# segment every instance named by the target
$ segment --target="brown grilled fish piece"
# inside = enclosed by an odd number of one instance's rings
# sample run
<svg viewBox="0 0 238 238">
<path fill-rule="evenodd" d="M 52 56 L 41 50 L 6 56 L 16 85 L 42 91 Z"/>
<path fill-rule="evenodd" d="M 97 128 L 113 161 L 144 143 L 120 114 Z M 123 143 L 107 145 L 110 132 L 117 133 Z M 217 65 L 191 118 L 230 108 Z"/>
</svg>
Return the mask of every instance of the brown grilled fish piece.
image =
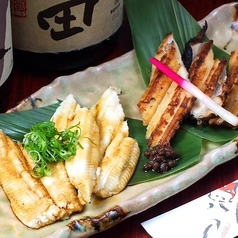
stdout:
<svg viewBox="0 0 238 238">
<path fill-rule="evenodd" d="M 225 100 L 224 105 L 223 107 L 230 112 L 235 115 L 238 116 L 238 50 L 236 50 L 232 52 L 231 53 L 229 61 L 228 73 L 227 82 L 224 90 L 224 95 Z M 232 126 L 219 117 L 217 117 L 209 120 L 209 124 L 223 125 L 232 127 Z"/>
<path fill-rule="evenodd" d="M 225 58 L 220 59 L 214 59 L 214 53 L 212 47 L 214 41 L 210 40 L 204 43 L 199 43 L 199 49 L 189 69 L 189 78 L 194 85 L 196 86 L 208 96 L 214 100 L 218 104 L 221 106 L 224 105 L 227 95 L 229 88 L 229 81 L 227 78 L 226 64 L 227 62 Z M 210 121 L 210 119 L 216 117 L 213 112 L 209 109 L 200 101 L 196 100 L 191 110 L 190 114 L 192 118 L 196 119 L 198 124 L 205 122 Z"/>
<path fill-rule="evenodd" d="M 168 145 L 176 132 L 179 129 L 182 122 L 184 118 L 189 112 L 190 111 L 193 104 L 195 98 L 190 94 L 188 93 L 178 86 L 174 92 L 173 96 L 171 100 L 166 108 L 163 112 L 160 118 L 157 118 L 157 123 L 154 129 L 150 135 L 149 137 L 148 144 L 149 147 L 153 147 L 157 145 L 157 144 L 164 145 Z M 147 133 L 148 135 L 148 130 Z"/>
<path fill-rule="evenodd" d="M 200 87 L 200 88 L 204 93 L 205 94 L 214 100 L 217 104 L 221 106 L 223 105 L 226 98 L 227 92 L 228 87 L 227 86 L 228 82 L 226 72 L 226 59 L 222 59 L 222 60 L 215 59 L 212 67 L 209 73 L 206 78 L 205 76 L 203 79 L 203 83 Z M 203 121 L 206 121 L 213 117 L 215 117 L 214 113 L 204 105 L 201 101 L 197 100 L 196 100 L 192 109 L 191 110 L 190 115 L 197 120 L 198 124 L 203 123 Z"/>
<path fill-rule="evenodd" d="M 228 96 L 224 106 L 225 108 L 226 109 L 232 113 L 237 116 L 238 114 L 238 50 L 232 52 L 230 58 L 229 62 L 228 79 L 229 83 L 228 88 L 230 88 Z"/>
<path fill-rule="evenodd" d="M 149 85 L 140 99 L 137 105 L 140 113 L 142 114 L 143 120 L 143 125 L 147 125 L 153 116 L 158 106 L 166 93 L 172 82 L 173 81 L 154 66 L 152 66 L 151 76 Z M 181 56 L 177 45 L 175 41 L 172 32 L 164 38 L 157 50 L 155 57 L 176 72 L 180 69 L 180 63 L 177 59 Z"/>
<path fill-rule="evenodd" d="M 169 144 L 174 135 L 179 128 L 184 117 L 192 112 L 194 118 L 198 109 L 194 106 L 195 98 L 180 87 L 176 83 L 172 82 L 162 97 L 156 99 L 161 102 L 157 106 L 157 107 L 148 124 L 147 129 L 146 137 L 148 140 L 148 146 L 152 147 L 158 144 L 164 145 Z M 218 84 L 225 81 L 223 76 L 225 75 L 226 61 L 224 60 L 214 60 L 214 54 L 212 49 L 213 41 L 211 40 L 204 43 L 198 43 L 197 50 L 187 74 L 186 69 L 182 61 L 178 47 L 177 50 L 177 58 L 175 59 L 180 67 L 176 72 L 184 78 L 188 79 L 196 86 L 208 95 L 212 95 L 221 101 L 221 98 L 224 100 L 225 97 L 219 97 L 216 94 L 219 90 Z M 199 101 L 197 101 L 197 105 L 204 110 L 204 107 L 201 107 Z M 170 50 L 165 53 L 170 56 Z M 212 114 L 209 110 L 208 115 Z M 175 40 L 173 44 L 176 44 Z"/>
<path fill-rule="evenodd" d="M 146 137 L 148 140 L 148 146 L 152 147 L 158 144 L 164 145 L 165 144 L 169 144 L 172 138 L 179 127 L 184 117 L 190 110 L 193 104 L 194 98 L 191 94 L 188 93 L 179 86 L 169 78 L 159 71 L 154 69 L 152 72 L 152 79 L 145 93 L 141 98 L 138 103 L 139 109 L 143 116 L 145 115 L 149 115 L 144 122 L 144 124 L 148 124 L 147 128 Z M 181 55 L 178 46 L 174 39 L 172 34 L 168 34 L 164 39 L 162 43 L 159 47 L 156 53 L 156 58 L 160 60 L 167 65 L 184 78 L 188 78 L 188 73 L 182 61 Z M 143 107 L 139 107 L 144 103 L 145 94 L 149 98 L 153 98 L 153 105 L 147 104 L 145 112 L 140 110 Z M 156 87 L 154 86 L 153 81 L 157 81 Z"/>
<path fill-rule="evenodd" d="M 203 91 L 204 83 L 205 80 L 208 76 L 213 66 L 214 62 L 214 54 L 212 49 L 213 41 L 211 40 L 210 40 L 202 44 L 201 45 L 197 54 L 193 60 L 191 65 L 188 71 L 189 73 L 189 80 L 196 86 Z"/>
</svg>

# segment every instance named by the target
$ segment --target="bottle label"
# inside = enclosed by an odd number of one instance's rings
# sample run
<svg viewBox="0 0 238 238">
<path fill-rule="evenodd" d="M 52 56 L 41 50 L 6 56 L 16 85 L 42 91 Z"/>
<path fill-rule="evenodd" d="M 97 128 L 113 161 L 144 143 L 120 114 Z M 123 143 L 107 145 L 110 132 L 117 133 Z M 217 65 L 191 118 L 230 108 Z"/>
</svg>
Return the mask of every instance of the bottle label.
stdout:
<svg viewBox="0 0 238 238">
<path fill-rule="evenodd" d="M 123 0 L 51 0 L 47 1 L 27 0 L 15 1 L 17 0 L 11 0 L 12 27 L 13 35 L 13 46 L 18 49 L 35 52 L 40 52 L 44 53 L 51 52 L 66 52 L 74 50 L 78 50 L 101 42 L 109 37 L 118 30 L 122 22 L 123 14 Z"/>
<path fill-rule="evenodd" d="M 11 27 L 10 6 L 10 5 L 8 0 L 4 0 L 0 2 L 0 86 L 4 83 L 9 76 L 12 70 L 13 64 L 12 42 Z"/>
</svg>

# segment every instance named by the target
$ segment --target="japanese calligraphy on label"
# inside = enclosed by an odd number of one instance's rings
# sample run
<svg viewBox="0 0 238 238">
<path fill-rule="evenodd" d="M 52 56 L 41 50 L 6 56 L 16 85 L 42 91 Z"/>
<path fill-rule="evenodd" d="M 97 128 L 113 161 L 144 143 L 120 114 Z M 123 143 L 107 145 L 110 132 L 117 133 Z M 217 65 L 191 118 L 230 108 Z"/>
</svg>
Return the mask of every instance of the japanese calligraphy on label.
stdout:
<svg viewBox="0 0 238 238">
<path fill-rule="evenodd" d="M 99 43 L 112 35 L 118 30 L 122 22 L 123 12 L 123 0 L 51 0 L 47 1 L 27 0 L 11 0 L 11 7 L 13 34 L 13 44 L 16 48 L 28 51 L 39 52 L 64 52 L 81 49 Z"/>
<path fill-rule="evenodd" d="M 2 0 L 0 3 L 0 85 L 2 85 L 10 75 L 13 65 L 12 44 L 11 28 L 10 9 L 10 5 L 8 0 Z"/>
</svg>

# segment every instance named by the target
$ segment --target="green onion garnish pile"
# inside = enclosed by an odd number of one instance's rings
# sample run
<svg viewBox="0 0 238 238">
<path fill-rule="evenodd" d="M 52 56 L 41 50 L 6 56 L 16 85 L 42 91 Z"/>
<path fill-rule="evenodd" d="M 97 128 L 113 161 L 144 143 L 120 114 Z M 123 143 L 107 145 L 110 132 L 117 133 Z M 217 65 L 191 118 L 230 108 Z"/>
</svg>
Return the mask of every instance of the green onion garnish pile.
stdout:
<svg viewBox="0 0 238 238">
<path fill-rule="evenodd" d="M 76 149 L 78 145 L 82 147 L 78 140 L 81 134 L 79 124 L 72 126 L 65 130 L 60 132 L 55 128 L 55 123 L 51 121 L 41 122 L 35 124 L 30 127 L 30 132 L 25 135 L 23 141 L 23 145 L 30 157 L 36 164 L 33 170 L 34 175 L 37 177 L 49 176 L 51 175 L 51 171 L 49 163 L 54 162 L 63 161 L 76 154 Z M 76 127 L 76 130 L 71 130 Z"/>
</svg>

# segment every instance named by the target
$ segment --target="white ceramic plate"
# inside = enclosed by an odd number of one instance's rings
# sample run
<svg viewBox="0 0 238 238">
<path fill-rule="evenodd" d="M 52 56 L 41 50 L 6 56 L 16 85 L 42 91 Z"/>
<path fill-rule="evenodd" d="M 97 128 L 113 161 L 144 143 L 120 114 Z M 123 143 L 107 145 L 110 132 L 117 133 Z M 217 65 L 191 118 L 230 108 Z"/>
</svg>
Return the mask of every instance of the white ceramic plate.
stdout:
<svg viewBox="0 0 238 238">
<path fill-rule="evenodd" d="M 79 237 L 86 237 L 95 233 L 94 227 L 90 225 L 87 231 L 80 233 L 75 232 L 67 226 L 70 222 L 82 219 L 86 216 L 94 217 L 97 216 L 106 223 L 102 229 L 106 229 L 129 217 L 141 212 L 157 204 L 167 198 L 177 193 L 191 185 L 200 179 L 212 170 L 216 166 L 232 159 L 237 155 L 237 143 L 234 141 L 219 147 L 206 148 L 199 163 L 186 170 L 162 179 L 133 186 L 127 187 L 123 192 L 108 199 L 100 200 L 93 198 L 92 203 L 87 205 L 83 212 L 73 215 L 69 220 L 61 221 L 37 230 L 33 230 L 26 227 L 19 221 L 16 218 L 12 212 L 7 199 L 2 190 L 0 190 L 0 212 L 1 238 L 18 237 L 30 238 L 31 237 L 37 238 L 48 237 L 54 238 Z M 120 98 L 127 117 L 140 119 L 137 109 L 136 104 L 139 98 L 146 89 L 138 68 L 134 51 L 132 51 L 116 59 L 106 63 L 69 76 L 63 76 L 56 79 L 50 84 L 36 92 L 17 106 L 18 111 L 31 108 L 31 98 L 41 98 L 42 102 L 38 101 L 38 106 L 42 106 L 50 104 L 54 102 L 58 99 L 63 99 L 71 92 L 81 105 L 90 107 L 96 102 L 104 91 L 110 86 L 115 86 L 121 89 L 123 93 Z M 110 218 L 119 218 L 114 220 L 102 218 L 105 214 Z M 233 9 L 234 5 L 230 3 L 228 9 Z"/>
<path fill-rule="evenodd" d="M 209 39 L 213 39 L 215 45 L 228 53 L 236 49 L 238 49 L 238 17 L 237 12 L 238 14 L 237 8 L 238 4 L 237 2 L 233 2 L 231 3 L 225 4 L 213 10 L 210 14 L 200 21 L 199 22 L 200 25 L 204 25 L 205 19 L 208 23 L 208 30 L 206 34 L 207 35 Z"/>
</svg>

